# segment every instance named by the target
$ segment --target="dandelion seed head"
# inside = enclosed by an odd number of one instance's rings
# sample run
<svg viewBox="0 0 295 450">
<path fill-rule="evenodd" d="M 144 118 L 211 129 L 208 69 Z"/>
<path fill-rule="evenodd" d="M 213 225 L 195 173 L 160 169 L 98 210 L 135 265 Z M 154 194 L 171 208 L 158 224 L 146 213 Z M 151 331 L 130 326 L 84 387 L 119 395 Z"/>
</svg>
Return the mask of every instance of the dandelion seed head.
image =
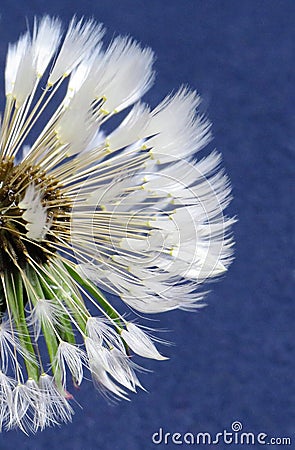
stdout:
<svg viewBox="0 0 295 450">
<path fill-rule="evenodd" d="M 71 391 L 91 375 L 95 386 L 110 401 L 126 399 L 143 387 L 136 373 L 145 370 L 136 362 L 145 358 L 166 360 L 157 347 L 163 342 L 132 318 L 134 312 L 153 314 L 178 309 L 189 311 L 205 306 L 203 300 L 208 290 L 202 286 L 226 272 L 233 258 L 233 240 L 231 229 L 235 219 L 226 216 L 225 210 L 231 199 L 230 182 L 221 167 L 221 156 L 215 151 L 201 159 L 198 154 L 212 139 L 210 122 L 198 111 L 200 95 L 182 86 L 153 109 L 140 100 L 154 82 L 153 51 L 128 37 L 117 36 L 104 50 L 102 45 L 103 27 L 92 20 L 73 18 L 64 34 L 59 19 L 46 16 L 34 20 L 32 32 L 26 31 L 15 44 L 9 44 L 4 77 L 6 100 L 0 135 L 0 430 L 18 428 L 27 434 L 72 420 Z M 106 125 L 119 111 L 122 122 L 108 134 Z M 122 304 L 117 308 L 108 293 L 115 295 Z M 121 312 L 123 304 L 129 314 Z"/>
</svg>

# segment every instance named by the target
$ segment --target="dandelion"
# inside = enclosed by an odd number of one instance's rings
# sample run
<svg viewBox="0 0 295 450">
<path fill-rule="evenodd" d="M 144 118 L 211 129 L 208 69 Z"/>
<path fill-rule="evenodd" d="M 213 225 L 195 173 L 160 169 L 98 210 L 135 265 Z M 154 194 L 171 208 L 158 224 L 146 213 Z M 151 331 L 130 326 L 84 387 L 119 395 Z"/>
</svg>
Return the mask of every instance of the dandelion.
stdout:
<svg viewBox="0 0 295 450">
<path fill-rule="evenodd" d="M 168 96 L 154 110 L 140 100 L 154 80 L 152 51 L 125 37 L 118 37 L 105 49 L 102 45 L 103 27 L 94 22 L 73 18 L 65 34 L 58 19 L 46 16 L 35 20 L 32 33 L 28 31 L 14 44 L 9 44 L 5 74 L 6 105 L 2 119 L 0 141 L 0 428 L 5 430 L 17 427 L 26 433 L 71 420 L 73 414 L 71 384 L 78 386 L 89 371 L 97 388 L 108 398 L 128 399 L 128 393 L 143 388 L 136 374 L 140 367 L 135 361 L 139 358 L 166 359 L 157 348 L 158 339 L 132 318 L 132 313 L 157 313 L 177 309 L 191 311 L 204 305 L 204 282 L 212 280 L 226 271 L 232 259 L 233 243 L 230 230 L 234 220 L 223 213 L 230 200 L 229 180 L 220 168 L 221 157 L 216 151 L 203 158 L 197 154 L 211 139 L 209 122 L 196 111 L 201 98 L 185 86 Z M 128 308 L 128 317 L 119 304 L 115 308 L 108 299 L 108 293 L 115 294 Z M 120 112 L 121 124 L 112 130 L 112 117 Z"/>
</svg>

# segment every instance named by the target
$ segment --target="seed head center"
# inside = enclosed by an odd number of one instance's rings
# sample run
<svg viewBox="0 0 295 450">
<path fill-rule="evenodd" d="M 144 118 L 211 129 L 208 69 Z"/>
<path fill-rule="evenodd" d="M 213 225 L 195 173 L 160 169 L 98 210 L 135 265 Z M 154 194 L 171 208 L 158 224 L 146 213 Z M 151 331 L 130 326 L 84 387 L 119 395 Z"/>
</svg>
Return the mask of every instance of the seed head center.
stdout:
<svg viewBox="0 0 295 450">
<path fill-rule="evenodd" d="M 17 268 L 23 269 L 27 263 L 29 257 L 39 263 L 46 262 L 55 251 L 56 247 L 51 244 L 57 241 L 59 233 L 68 234 L 66 224 L 69 220 L 69 212 L 71 208 L 71 204 L 62 191 L 62 187 L 57 179 L 49 176 L 37 166 L 27 166 L 23 164 L 15 165 L 12 157 L 0 161 L 0 273 Z"/>
</svg>

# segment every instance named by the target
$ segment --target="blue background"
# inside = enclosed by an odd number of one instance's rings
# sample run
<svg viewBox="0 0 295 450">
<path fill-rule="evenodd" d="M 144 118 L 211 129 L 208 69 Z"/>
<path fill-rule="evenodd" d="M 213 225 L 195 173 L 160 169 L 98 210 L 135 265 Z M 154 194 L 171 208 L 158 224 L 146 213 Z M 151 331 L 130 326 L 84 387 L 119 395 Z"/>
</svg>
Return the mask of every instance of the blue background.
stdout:
<svg viewBox="0 0 295 450">
<path fill-rule="evenodd" d="M 153 445 L 150 437 L 161 427 L 166 431 L 183 433 L 205 431 L 216 433 L 231 428 L 232 421 L 239 420 L 246 431 L 264 432 L 272 436 L 290 436 L 295 446 L 294 407 L 295 403 L 294 358 L 294 335 L 295 309 L 293 300 L 294 266 L 292 259 L 292 233 L 294 229 L 294 201 L 291 197 L 291 182 L 294 148 L 295 90 L 294 58 L 295 42 L 295 1 L 167 0 L 93 0 L 29 1 L 1 0 L 0 63 L 3 71 L 7 42 L 14 41 L 25 26 L 25 16 L 32 22 L 33 15 L 47 13 L 58 15 L 67 22 L 73 14 L 91 16 L 106 25 L 109 39 L 115 34 L 129 34 L 156 51 L 157 82 L 145 98 L 154 105 L 167 93 L 184 82 L 199 90 L 203 98 L 203 109 L 213 122 L 214 144 L 223 154 L 224 164 L 232 182 L 234 197 L 230 212 L 237 215 L 240 221 L 235 225 L 236 259 L 226 277 L 214 286 L 208 298 L 209 307 L 196 314 L 175 312 L 162 315 L 158 326 L 172 330 L 164 336 L 176 343 L 164 351 L 171 358 L 168 362 L 147 363 L 154 372 L 141 378 L 149 393 L 141 392 L 130 401 L 110 407 L 95 391 L 90 381 L 83 383 L 76 397 L 84 409 L 77 408 L 72 424 L 47 430 L 29 438 L 16 431 L 0 435 L 0 449 L 36 449 L 135 450 L 159 448 L 177 448 L 177 445 Z"/>
</svg>

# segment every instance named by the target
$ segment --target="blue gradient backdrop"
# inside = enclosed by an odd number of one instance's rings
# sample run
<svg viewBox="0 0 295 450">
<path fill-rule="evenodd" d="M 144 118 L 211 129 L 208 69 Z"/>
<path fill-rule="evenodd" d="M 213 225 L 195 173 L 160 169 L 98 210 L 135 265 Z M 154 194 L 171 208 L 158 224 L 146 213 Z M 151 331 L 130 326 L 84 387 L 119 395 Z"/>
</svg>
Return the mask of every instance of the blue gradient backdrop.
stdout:
<svg viewBox="0 0 295 450">
<path fill-rule="evenodd" d="M 129 34 L 156 51 L 157 82 L 145 99 L 154 104 L 170 91 L 184 82 L 197 89 L 203 97 L 203 109 L 213 122 L 214 144 L 223 154 L 224 164 L 232 182 L 234 198 L 230 213 L 237 214 L 239 221 L 235 227 L 236 259 L 225 279 L 215 284 L 208 298 L 209 307 L 196 314 L 175 312 L 161 316 L 159 326 L 172 330 L 164 336 L 175 342 L 175 346 L 165 349 L 171 360 L 147 365 L 155 372 L 141 377 L 149 393 L 141 392 L 130 401 L 110 407 L 94 390 L 91 382 L 84 382 L 76 396 L 83 409 L 77 408 L 72 424 L 47 430 L 29 438 L 16 431 L 0 435 L 0 449 L 43 450 L 147 450 L 155 448 L 177 448 L 172 444 L 155 446 L 150 436 L 161 427 L 168 432 L 206 431 L 216 433 L 230 428 L 233 421 L 240 420 L 245 431 L 264 432 L 272 436 L 291 436 L 295 447 L 294 407 L 295 403 L 294 358 L 294 334 L 295 308 L 292 296 L 294 288 L 294 263 L 292 259 L 292 234 L 294 230 L 294 196 L 292 201 L 291 180 L 294 164 L 295 75 L 294 71 L 295 29 L 295 2 L 291 0 L 280 1 L 268 0 L 241 1 L 227 0 L 82 0 L 38 1 L 2 0 L 0 8 L 0 64 L 3 71 L 7 42 L 14 41 L 25 26 L 25 16 L 31 22 L 34 15 L 49 13 L 68 21 L 73 14 L 91 16 L 105 24 L 109 40 L 116 33 Z"/>
</svg>

